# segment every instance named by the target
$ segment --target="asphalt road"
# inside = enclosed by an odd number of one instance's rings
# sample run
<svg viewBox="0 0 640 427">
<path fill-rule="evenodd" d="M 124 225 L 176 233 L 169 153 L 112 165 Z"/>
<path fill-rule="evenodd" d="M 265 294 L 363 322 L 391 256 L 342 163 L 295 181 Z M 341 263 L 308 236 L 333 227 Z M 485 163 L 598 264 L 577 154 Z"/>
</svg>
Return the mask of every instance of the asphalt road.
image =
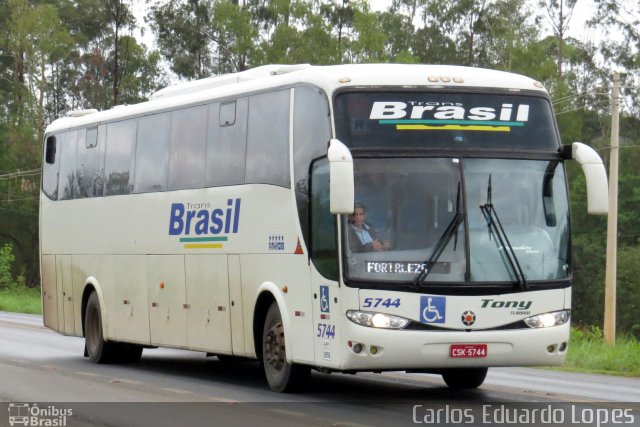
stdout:
<svg viewBox="0 0 640 427">
<path fill-rule="evenodd" d="M 95 365 L 83 357 L 84 339 L 62 336 L 43 327 L 41 317 L 0 312 L 0 400 L 7 409 L 0 408 L 0 426 L 9 425 L 9 415 L 19 413 L 18 402 L 29 402 L 34 421 L 44 425 L 85 426 L 240 425 L 273 426 L 302 425 L 357 426 L 364 425 L 465 424 L 471 425 L 508 424 L 503 416 L 529 414 L 537 407 L 540 424 L 530 423 L 528 419 L 514 419 L 518 425 L 545 425 L 544 409 L 564 424 L 603 427 L 616 424 L 640 425 L 640 379 L 570 373 L 539 369 L 515 368 L 492 368 L 483 386 L 477 390 L 457 392 L 448 389 L 438 375 L 393 373 L 346 375 L 313 373 L 308 391 L 300 394 L 278 394 L 270 391 L 256 362 L 223 363 L 214 357 L 206 358 L 204 353 L 165 349 L 144 350 L 141 363 L 133 365 Z"/>
</svg>

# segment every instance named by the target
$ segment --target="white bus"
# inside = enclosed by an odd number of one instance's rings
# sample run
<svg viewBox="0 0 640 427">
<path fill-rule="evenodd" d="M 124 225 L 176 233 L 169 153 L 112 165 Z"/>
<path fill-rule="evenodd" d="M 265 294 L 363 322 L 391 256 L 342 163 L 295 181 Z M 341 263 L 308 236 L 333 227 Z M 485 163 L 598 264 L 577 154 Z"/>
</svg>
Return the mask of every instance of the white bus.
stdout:
<svg viewBox="0 0 640 427">
<path fill-rule="evenodd" d="M 152 96 L 149 102 L 102 111 L 75 111 L 48 126 L 45 137 L 40 216 L 41 267 L 44 325 L 63 334 L 86 337 L 85 356 L 98 363 L 139 361 L 143 348 L 168 347 L 203 351 L 225 360 L 235 356 L 261 360 L 271 389 L 288 392 L 303 384 L 312 368 L 325 372 L 401 371 L 439 373 L 451 388 L 474 388 L 482 384 L 489 366 L 558 365 L 566 358 L 571 302 L 570 222 L 564 161 L 573 158 L 582 163 L 587 179 L 590 212 L 607 213 L 607 178 L 599 155 L 580 142 L 562 147 L 548 94 L 540 83 L 517 74 L 452 66 L 400 65 L 270 66 L 166 88 Z"/>
</svg>

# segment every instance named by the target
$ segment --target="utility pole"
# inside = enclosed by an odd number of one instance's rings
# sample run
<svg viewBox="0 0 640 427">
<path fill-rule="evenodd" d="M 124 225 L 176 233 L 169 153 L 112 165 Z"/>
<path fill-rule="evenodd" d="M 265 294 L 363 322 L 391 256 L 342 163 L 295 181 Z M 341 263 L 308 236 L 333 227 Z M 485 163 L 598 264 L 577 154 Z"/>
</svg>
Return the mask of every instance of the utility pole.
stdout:
<svg viewBox="0 0 640 427">
<path fill-rule="evenodd" d="M 615 343 L 616 327 L 616 283 L 617 261 L 617 227 L 618 205 L 618 185 L 619 131 L 620 85 L 620 73 L 613 73 L 612 106 L 611 143 L 610 152 L 609 189 L 609 205 L 607 235 L 605 290 L 604 331 L 604 337 L 607 344 L 611 345 Z"/>
</svg>

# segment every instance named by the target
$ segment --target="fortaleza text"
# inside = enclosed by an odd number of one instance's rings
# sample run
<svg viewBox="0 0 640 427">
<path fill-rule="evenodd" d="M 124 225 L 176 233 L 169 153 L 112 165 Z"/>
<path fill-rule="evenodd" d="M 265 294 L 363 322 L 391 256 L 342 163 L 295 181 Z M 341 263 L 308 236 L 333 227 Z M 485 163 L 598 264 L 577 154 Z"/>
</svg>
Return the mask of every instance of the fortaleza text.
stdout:
<svg viewBox="0 0 640 427">
<path fill-rule="evenodd" d="M 563 425 L 568 424 L 600 427 L 612 425 L 629 424 L 635 424 L 635 417 L 631 409 L 615 408 L 603 408 L 583 407 L 573 404 L 560 406 L 551 404 L 545 405 L 515 407 L 514 405 L 497 405 L 488 404 L 468 408 L 447 405 L 441 406 L 425 405 L 413 405 L 413 423 L 418 424 L 433 424 L 437 425 L 446 424 L 496 424 L 515 425 L 542 424 Z"/>
</svg>

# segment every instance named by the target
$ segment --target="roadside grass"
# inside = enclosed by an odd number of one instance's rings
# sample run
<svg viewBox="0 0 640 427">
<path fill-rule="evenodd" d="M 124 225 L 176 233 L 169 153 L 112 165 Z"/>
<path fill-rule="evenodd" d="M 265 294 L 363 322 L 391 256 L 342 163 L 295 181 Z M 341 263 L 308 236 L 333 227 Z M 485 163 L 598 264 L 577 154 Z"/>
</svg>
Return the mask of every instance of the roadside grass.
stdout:
<svg viewBox="0 0 640 427">
<path fill-rule="evenodd" d="M 602 329 L 593 326 L 586 328 L 572 328 L 566 362 L 560 369 L 579 372 L 596 373 L 611 375 L 640 377 L 640 342 L 631 335 L 617 335 L 615 345 L 608 345 L 604 340 Z"/>
<path fill-rule="evenodd" d="M 40 287 L 30 288 L 24 285 L 16 284 L 11 285 L 0 288 L 0 311 L 16 312 L 20 313 L 37 314 L 42 314 L 41 303 L 41 298 Z"/>
</svg>

